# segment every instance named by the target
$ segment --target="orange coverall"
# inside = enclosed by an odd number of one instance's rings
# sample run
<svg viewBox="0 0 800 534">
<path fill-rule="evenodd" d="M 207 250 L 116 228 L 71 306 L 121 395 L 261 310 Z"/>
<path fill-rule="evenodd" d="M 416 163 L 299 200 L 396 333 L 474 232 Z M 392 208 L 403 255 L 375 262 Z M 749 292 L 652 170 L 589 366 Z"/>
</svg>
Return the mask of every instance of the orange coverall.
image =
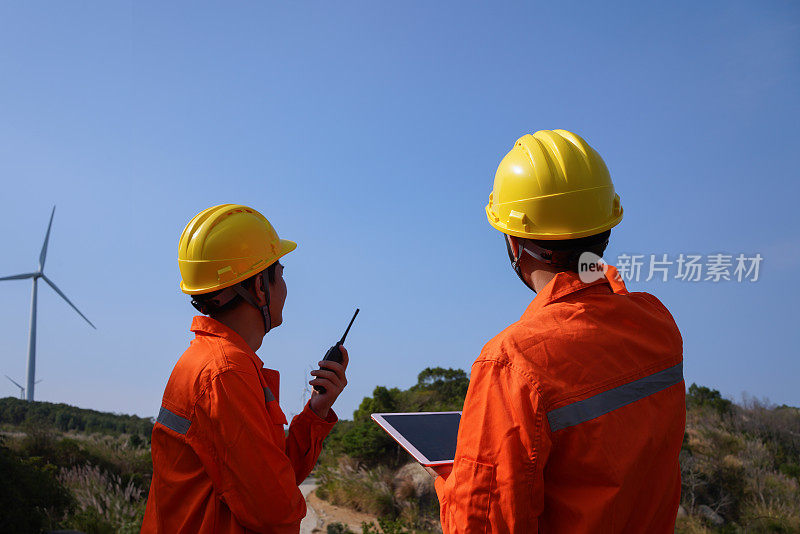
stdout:
<svg viewBox="0 0 800 534">
<path fill-rule="evenodd" d="M 560 272 L 535 298 L 521 318 L 490 341 L 472 367 L 470 383 L 462 414 L 453 471 L 446 477 L 437 477 L 435 486 L 441 503 L 441 520 L 444 533 L 466 532 L 567 533 L 673 533 L 682 484 L 678 459 L 685 428 L 685 389 L 682 373 L 682 339 L 672 316 L 656 297 L 646 293 L 629 293 L 611 265 L 605 277 L 587 284 L 581 281 L 576 273 Z"/>
<path fill-rule="evenodd" d="M 196 316 L 191 327 L 196 336 L 173 370 L 164 393 L 162 407 L 152 433 L 152 455 L 154 471 L 142 529 L 143 533 L 242 533 L 247 532 L 298 533 L 300 520 L 306 515 L 306 504 L 298 486 L 313 469 L 325 438 L 337 420 L 333 410 L 324 421 L 307 406 L 292 420 L 287 437 L 284 431 L 286 419 L 278 404 L 279 372 L 263 368 L 263 362 L 237 333 L 210 317 Z"/>
</svg>

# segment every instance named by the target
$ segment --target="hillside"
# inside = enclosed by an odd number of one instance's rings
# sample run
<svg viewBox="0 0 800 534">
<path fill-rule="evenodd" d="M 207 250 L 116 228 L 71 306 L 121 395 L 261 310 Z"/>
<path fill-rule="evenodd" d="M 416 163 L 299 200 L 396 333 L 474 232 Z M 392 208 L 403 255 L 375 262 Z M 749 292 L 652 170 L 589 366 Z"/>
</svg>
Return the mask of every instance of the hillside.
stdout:
<svg viewBox="0 0 800 534">
<path fill-rule="evenodd" d="M 153 419 L 129 415 L 116 414 L 80 408 L 61 403 L 39 402 L 30 403 L 24 400 L 7 397 L 0 399 L 0 425 L 6 425 L 17 426 L 25 424 L 35 424 L 55 429 L 63 432 L 72 431 L 90 433 L 103 433 L 112 435 L 127 434 L 149 437 L 152 431 Z"/>
<path fill-rule="evenodd" d="M 153 423 L 151 419 L 114 414 L 43 402 L 28 402 L 13 398 L 2 398 L 0 402 L 0 515 L 0 532 L 38 532 L 51 529 L 74 529 L 88 534 L 123 533 L 139 532 L 152 471 L 149 441 Z"/>
<path fill-rule="evenodd" d="M 680 458 L 683 484 L 682 500 L 676 532 L 685 533 L 718 532 L 800 532 L 800 409 L 786 406 L 772 406 L 768 402 L 752 399 L 736 404 L 722 397 L 718 391 L 692 384 L 687 391 L 687 427 Z M 321 483 L 318 495 L 333 502 L 399 522 L 409 530 L 438 531 L 438 506 L 429 475 L 408 463 L 411 458 L 368 418 L 371 412 L 456 410 L 461 408 L 468 381 L 463 371 L 437 368 L 422 371 L 417 384 L 407 390 L 376 387 L 372 396 L 363 400 L 353 419 L 338 425 L 327 440 L 318 471 Z"/>
<path fill-rule="evenodd" d="M 3 398 L 0 407 L 0 532 L 39 532 L 44 529 L 69 528 L 88 533 L 139 532 L 152 471 L 149 443 L 152 419 L 81 409 L 67 405 Z M 750 399 L 739 404 L 723 398 L 717 391 L 692 384 L 687 393 L 687 426 L 681 458 L 683 493 L 677 532 L 800 532 L 800 409 Z M 351 420 L 342 420 L 327 439 L 316 472 L 320 485 L 316 497 L 381 518 L 381 526 L 367 526 L 366 533 L 439 532 L 438 507 L 429 475 L 368 418 L 372 412 L 460 410 L 469 382 L 463 370 L 429 368 L 421 372 L 415 385 L 405 390 L 376 386 L 372 396 L 364 398 Z M 344 525 L 331 525 L 328 532 L 346 532 Z"/>
</svg>

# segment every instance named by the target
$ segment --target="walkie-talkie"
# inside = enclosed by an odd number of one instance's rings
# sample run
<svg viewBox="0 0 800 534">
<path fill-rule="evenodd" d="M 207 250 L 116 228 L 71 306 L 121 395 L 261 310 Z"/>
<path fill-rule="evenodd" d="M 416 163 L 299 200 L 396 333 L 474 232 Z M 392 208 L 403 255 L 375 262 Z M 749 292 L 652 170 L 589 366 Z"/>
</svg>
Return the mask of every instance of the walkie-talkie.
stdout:
<svg viewBox="0 0 800 534">
<path fill-rule="evenodd" d="M 340 340 L 326 352 L 323 360 L 328 361 L 333 361 L 338 363 L 342 363 L 342 355 L 339 347 L 343 344 L 350 329 L 354 321 L 360 310 L 357 308 L 348 326 Z M 318 392 L 322 394 L 326 392 L 326 390 L 323 386 L 313 385 L 314 389 Z"/>
</svg>

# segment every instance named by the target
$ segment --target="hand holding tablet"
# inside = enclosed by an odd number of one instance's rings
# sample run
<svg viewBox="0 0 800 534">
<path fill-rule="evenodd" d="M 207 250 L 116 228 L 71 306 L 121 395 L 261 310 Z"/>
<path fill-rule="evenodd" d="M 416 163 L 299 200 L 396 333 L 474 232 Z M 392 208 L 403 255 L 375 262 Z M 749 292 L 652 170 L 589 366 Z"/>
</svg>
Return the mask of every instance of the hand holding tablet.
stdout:
<svg viewBox="0 0 800 534">
<path fill-rule="evenodd" d="M 371 418 L 406 450 L 417 462 L 441 475 L 449 473 L 455 456 L 458 428 L 460 421 L 461 411 L 448 412 L 386 413 L 371 413 Z"/>
</svg>

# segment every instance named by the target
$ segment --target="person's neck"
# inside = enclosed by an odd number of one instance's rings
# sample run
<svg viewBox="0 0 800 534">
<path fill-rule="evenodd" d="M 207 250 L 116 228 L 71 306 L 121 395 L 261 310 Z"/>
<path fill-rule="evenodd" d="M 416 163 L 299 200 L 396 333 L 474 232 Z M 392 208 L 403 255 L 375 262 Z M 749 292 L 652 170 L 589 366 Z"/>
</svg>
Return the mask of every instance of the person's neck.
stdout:
<svg viewBox="0 0 800 534">
<path fill-rule="evenodd" d="M 265 335 L 263 324 L 263 319 L 257 314 L 255 309 L 249 306 L 240 306 L 212 317 L 238 334 L 248 345 L 254 352 L 258 350 L 262 344 Z"/>
<path fill-rule="evenodd" d="M 535 290 L 537 294 L 542 291 L 547 284 L 557 275 L 557 271 L 543 270 L 535 270 L 530 274 L 529 282 Z"/>
<path fill-rule="evenodd" d="M 532 288 L 538 294 L 556 275 L 559 271 L 553 268 L 548 265 L 530 258 L 528 255 L 524 255 L 521 262 L 521 275 L 528 286 Z"/>
</svg>

